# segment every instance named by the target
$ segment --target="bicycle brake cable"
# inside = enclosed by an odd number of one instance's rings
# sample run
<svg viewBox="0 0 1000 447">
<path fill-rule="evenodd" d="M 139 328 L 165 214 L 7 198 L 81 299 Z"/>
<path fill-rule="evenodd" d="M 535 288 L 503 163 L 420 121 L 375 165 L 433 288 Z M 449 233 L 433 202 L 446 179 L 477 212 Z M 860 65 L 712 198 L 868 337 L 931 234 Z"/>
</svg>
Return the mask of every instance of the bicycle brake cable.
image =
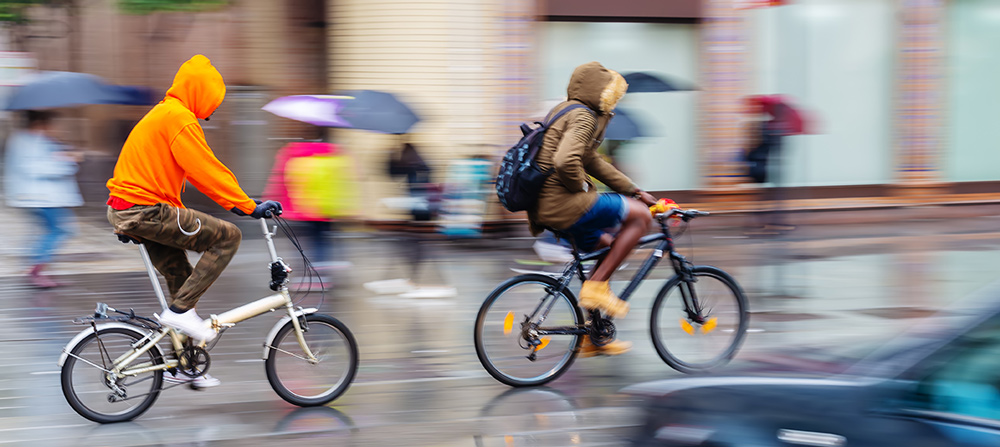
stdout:
<svg viewBox="0 0 1000 447">
<path fill-rule="evenodd" d="M 306 255 L 297 236 L 291 226 L 286 219 L 274 216 L 274 221 L 282 230 L 293 245 L 299 252 L 302 259 L 305 272 L 303 279 L 308 281 L 308 285 L 304 291 L 301 291 L 295 295 L 302 297 L 292 301 L 297 305 L 309 295 L 312 291 L 314 274 L 319 281 L 320 285 L 320 300 L 317 307 L 321 308 L 325 301 L 326 290 L 320 275 Z"/>
</svg>

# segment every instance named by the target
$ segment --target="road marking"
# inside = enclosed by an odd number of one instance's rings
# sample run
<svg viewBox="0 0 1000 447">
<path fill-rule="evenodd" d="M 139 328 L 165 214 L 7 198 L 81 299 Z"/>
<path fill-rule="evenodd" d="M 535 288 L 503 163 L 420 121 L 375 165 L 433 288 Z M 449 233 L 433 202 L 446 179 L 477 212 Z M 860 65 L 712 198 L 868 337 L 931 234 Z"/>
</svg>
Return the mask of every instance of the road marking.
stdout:
<svg viewBox="0 0 1000 447">
<path fill-rule="evenodd" d="M 410 352 L 416 354 L 423 353 L 445 353 L 450 352 L 447 350 L 414 350 Z"/>
<path fill-rule="evenodd" d="M 59 374 L 62 372 L 60 371 L 42 371 L 38 372 L 34 372 L 30 373 L 32 375 L 50 375 Z"/>
<path fill-rule="evenodd" d="M 410 379 L 390 380 L 367 382 L 357 382 L 352 385 L 354 387 L 363 386 L 390 385 L 416 383 L 434 382 L 456 380 L 480 379 L 478 378 L 488 377 L 488 374 L 484 372 L 466 371 L 457 373 L 468 374 L 464 376 L 448 377 L 442 377 L 422 378 Z"/>
<path fill-rule="evenodd" d="M 27 430 L 43 430 L 52 429 L 71 428 L 84 427 L 89 425 L 87 424 L 72 424 L 70 425 L 61 425 L 47 426 L 25 427 L 12 428 L 0 429 L 0 432 L 9 432 Z"/>
</svg>

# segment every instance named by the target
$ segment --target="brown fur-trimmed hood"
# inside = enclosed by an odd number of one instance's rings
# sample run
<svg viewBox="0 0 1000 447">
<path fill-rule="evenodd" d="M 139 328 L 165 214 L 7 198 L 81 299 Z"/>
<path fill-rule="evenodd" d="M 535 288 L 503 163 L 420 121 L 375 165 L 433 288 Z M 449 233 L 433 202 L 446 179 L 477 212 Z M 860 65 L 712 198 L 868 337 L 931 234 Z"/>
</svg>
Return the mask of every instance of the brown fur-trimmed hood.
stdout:
<svg viewBox="0 0 1000 447">
<path fill-rule="evenodd" d="M 624 96 L 628 86 L 623 77 L 615 71 L 607 69 L 597 62 L 590 62 L 579 66 L 574 70 L 567 88 L 567 96 L 569 100 L 576 100 L 582 102 L 593 110 L 599 111 L 603 114 L 613 111 L 619 100 Z"/>
</svg>

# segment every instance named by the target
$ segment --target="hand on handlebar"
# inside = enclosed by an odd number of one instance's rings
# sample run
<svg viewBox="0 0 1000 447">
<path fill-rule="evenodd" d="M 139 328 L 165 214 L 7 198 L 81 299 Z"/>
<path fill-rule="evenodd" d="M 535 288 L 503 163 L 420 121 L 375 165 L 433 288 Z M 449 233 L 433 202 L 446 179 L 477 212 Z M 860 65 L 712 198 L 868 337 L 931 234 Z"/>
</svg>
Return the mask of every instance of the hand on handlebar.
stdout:
<svg viewBox="0 0 1000 447">
<path fill-rule="evenodd" d="M 670 212 L 673 209 L 680 209 L 679 205 L 674 202 L 672 199 L 662 198 L 653 205 L 649 207 L 651 213 L 654 217 L 658 214 Z"/>
<path fill-rule="evenodd" d="M 657 199 L 646 191 L 639 190 L 633 197 L 643 202 L 647 206 L 653 206 L 657 203 Z"/>
<path fill-rule="evenodd" d="M 254 211 L 249 216 L 256 219 L 274 217 L 282 214 L 282 205 L 278 202 L 269 200 L 258 204 Z"/>
<path fill-rule="evenodd" d="M 253 212 L 249 216 L 256 219 L 274 217 L 282 214 L 282 207 L 280 203 L 276 201 L 261 201 L 257 199 L 253 199 L 257 205 Z M 245 212 L 234 207 L 231 211 L 236 214 L 242 216 L 248 216 Z"/>
</svg>

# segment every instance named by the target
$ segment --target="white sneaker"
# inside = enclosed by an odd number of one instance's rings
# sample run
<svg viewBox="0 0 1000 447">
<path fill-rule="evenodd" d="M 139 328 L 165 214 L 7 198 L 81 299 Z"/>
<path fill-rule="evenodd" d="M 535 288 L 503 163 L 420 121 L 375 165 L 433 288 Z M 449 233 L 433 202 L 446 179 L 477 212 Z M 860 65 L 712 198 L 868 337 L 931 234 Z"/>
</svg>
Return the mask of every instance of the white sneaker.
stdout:
<svg viewBox="0 0 1000 447">
<path fill-rule="evenodd" d="M 168 371 L 164 371 L 163 380 L 170 383 L 189 384 L 197 388 L 208 388 L 221 385 L 221 381 L 207 374 L 193 378 L 187 376 L 181 373 L 172 374 Z"/>
<path fill-rule="evenodd" d="M 206 327 L 204 322 L 197 314 L 193 308 L 185 312 L 178 314 L 169 309 L 164 310 L 163 315 L 156 315 L 160 322 L 165 325 L 181 331 L 193 338 L 198 340 L 202 340 L 207 342 L 213 340 L 217 335 L 216 331 L 210 328 Z"/>
</svg>

